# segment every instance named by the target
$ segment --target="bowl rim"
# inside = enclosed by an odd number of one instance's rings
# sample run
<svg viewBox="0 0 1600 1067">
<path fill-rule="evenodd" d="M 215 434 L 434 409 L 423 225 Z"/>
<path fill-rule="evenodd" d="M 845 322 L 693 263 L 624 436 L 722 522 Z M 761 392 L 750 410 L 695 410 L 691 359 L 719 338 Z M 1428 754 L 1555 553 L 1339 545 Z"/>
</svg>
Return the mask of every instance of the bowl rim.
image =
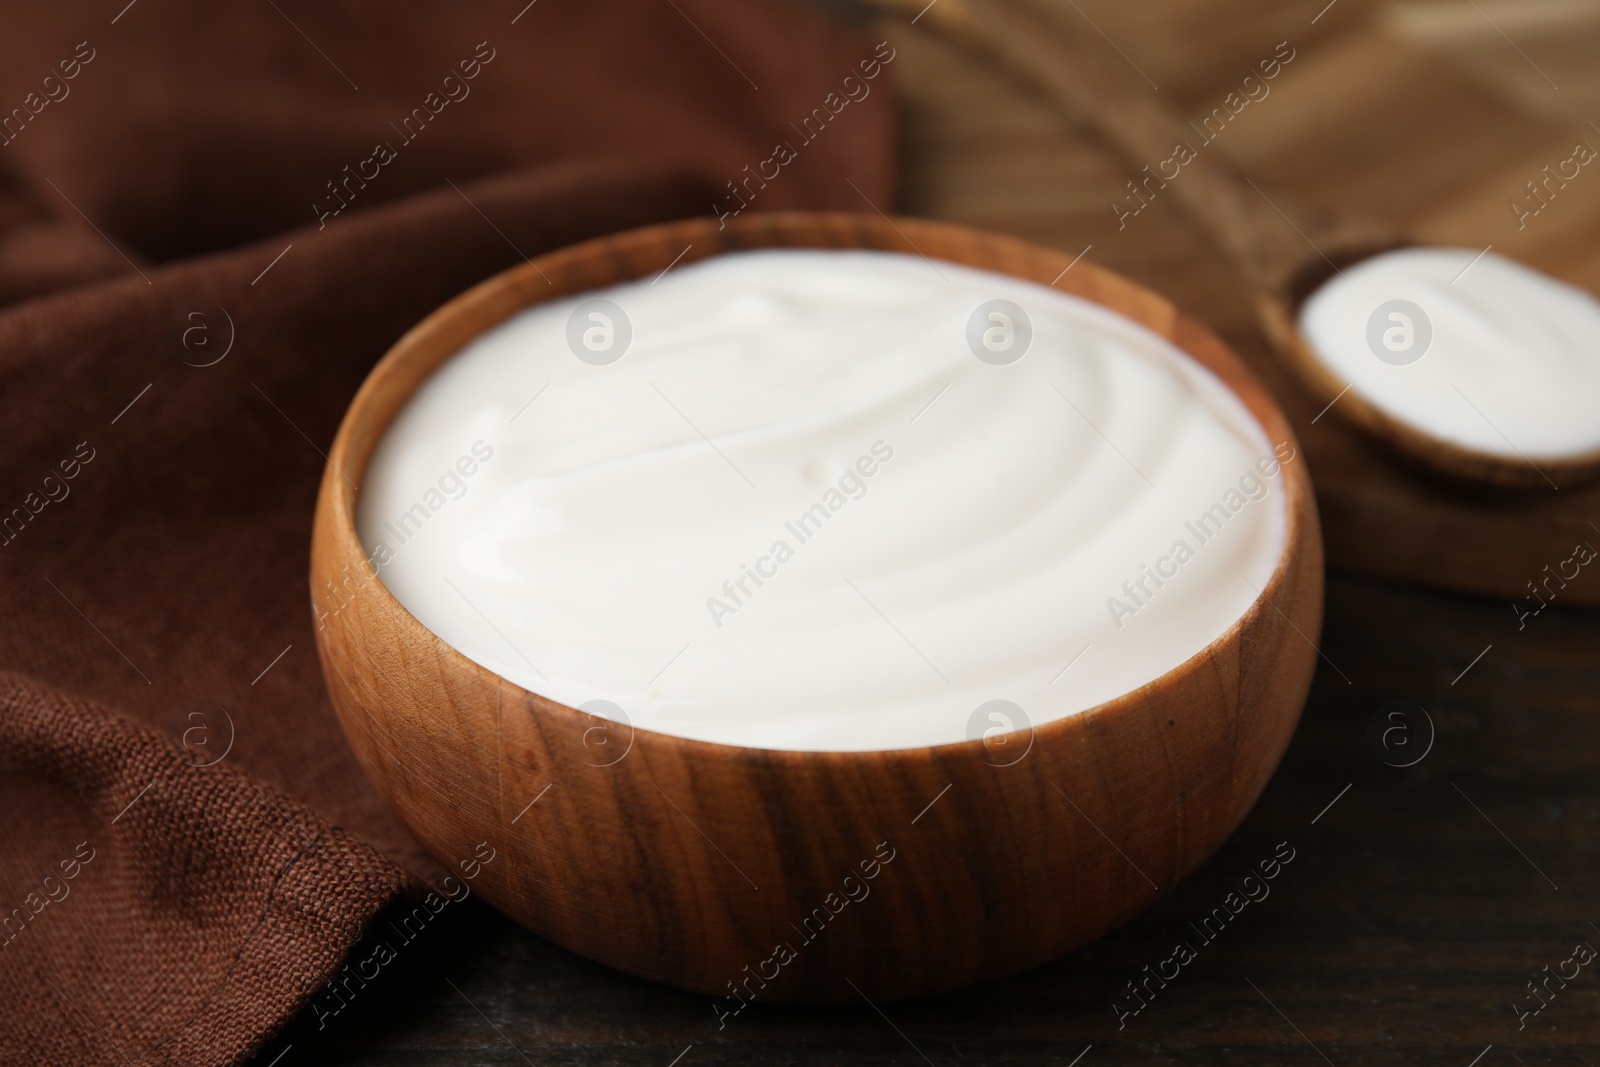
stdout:
<svg viewBox="0 0 1600 1067">
<path fill-rule="evenodd" d="M 339 551 L 368 565 L 365 584 L 401 619 L 428 638 L 453 672 L 473 675 L 482 686 L 513 686 L 538 713 L 597 717 L 534 692 L 470 659 L 416 618 L 388 588 L 355 530 L 356 499 L 373 452 L 410 396 L 472 338 L 435 358 L 387 419 L 369 423 L 371 442 L 357 464 L 351 461 L 357 422 L 374 400 L 379 378 L 403 365 L 416 347 L 429 345 L 435 332 L 498 299 L 506 289 L 537 293 L 533 281 L 551 282 L 545 268 L 564 273 L 571 263 L 600 262 L 619 272 L 598 286 L 578 284 L 521 302 L 473 332 L 473 339 L 547 299 L 560 299 L 647 277 L 649 269 L 634 271 L 622 253 L 648 247 L 671 233 L 693 245 L 700 236 L 727 235 L 705 255 L 681 255 L 673 264 L 690 263 L 729 253 L 775 248 L 834 250 L 900 251 L 1053 287 L 1016 272 L 923 253 L 907 232 L 965 239 L 991 249 L 1023 252 L 1125 290 L 1172 323 L 1170 333 L 1189 335 L 1198 345 L 1167 336 L 1162 339 L 1213 375 L 1238 400 L 1272 446 L 1288 442 L 1295 454 L 1281 463 L 1285 516 L 1284 538 L 1273 572 L 1246 609 L 1201 649 L 1148 682 L 1101 703 L 1026 727 L 1030 749 L 1054 735 L 1088 728 L 1131 709 L 1196 670 L 1271 609 L 1281 615 L 1320 656 L 1320 645 L 1296 626 L 1276 600 L 1304 552 L 1321 544 L 1317 510 L 1303 449 L 1277 399 L 1227 341 L 1159 293 L 1095 262 L 1012 236 L 942 220 L 848 212 L 774 211 L 726 220 L 698 217 L 645 225 L 558 247 L 488 276 L 434 309 L 397 339 L 369 371 L 348 406 L 328 451 L 313 524 L 312 609 L 320 650 L 324 653 L 317 599 L 316 532 L 331 523 Z M 757 758 L 774 764 L 849 764 L 872 758 L 924 760 L 985 747 L 980 739 L 890 748 L 852 749 L 769 748 L 703 740 L 634 725 L 627 721 L 631 746 L 640 734 L 679 746 L 691 758 Z M 772 235 L 791 236 L 808 228 L 834 234 L 874 233 L 884 244 L 834 243 L 813 239 L 774 241 Z M 1156 333 L 1152 327 L 1092 296 L 1064 290 Z"/>
</svg>

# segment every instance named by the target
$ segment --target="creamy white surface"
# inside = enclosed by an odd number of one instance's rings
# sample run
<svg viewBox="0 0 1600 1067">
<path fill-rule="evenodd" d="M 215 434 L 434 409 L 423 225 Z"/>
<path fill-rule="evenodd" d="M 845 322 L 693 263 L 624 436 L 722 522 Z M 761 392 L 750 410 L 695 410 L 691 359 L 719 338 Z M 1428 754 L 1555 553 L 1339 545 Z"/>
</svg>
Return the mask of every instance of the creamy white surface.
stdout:
<svg viewBox="0 0 1600 1067">
<path fill-rule="evenodd" d="M 1035 726 L 1135 690 L 1191 657 L 1235 623 L 1266 585 L 1282 554 L 1286 517 L 1282 474 L 1259 479 L 1265 495 L 1247 501 L 1238 480 L 1274 448 L 1240 402 L 1212 375 L 1151 332 L 1100 307 L 1040 285 L 909 256 L 867 252 L 765 251 L 725 255 L 645 281 L 533 307 L 476 340 L 429 378 L 388 429 L 363 480 L 357 526 L 368 551 L 393 553 L 380 578 L 423 624 L 473 660 L 528 689 L 574 707 L 596 698 L 616 702 L 636 727 L 727 744 L 806 750 L 869 750 L 964 742 L 972 710 L 993 698 L 1016 702 Z M 616 301 L 632 320 L 632 345 L 617 364 L 590 367 L 572 356 L 564 336 L 570 311 L 595 295 Z M 1006 367 L 980 362 L 966 344 L 967 319 L 982 301 L 1009 298 L 1030 313 L 1034 338 L 1024 358 Z M 787 527 L 878 442 L 894 454 L 802 545 Z M 478 439 L 494 453 L 403 545 L 391 528 Z M 1196 551 L 1136 614 L 1115 622 L 1107 601 L 1182 538 Z M 782 539 L 794 550 L 790 558 L 717 627 L 707 602 Z M 1244 506 L 1203 546 L 1184 526 L 1232 491 Z"/>
<path fill-rule="evenodd" d="M 1386 414 L 1455 445 L 1515 460 L 1573 456 L 1600 448 L 1600 302 L 1586 292 L 1492 252 L 1473 262 L 1481 250 L 1412 247 L 1371 257 L 1333 277 L 1304 302 L 1300 327 L 1315 351 L 1337 376 Z M 1379 305 L 1394 299 L 1407 299 L 1424 310 L 1434 329 L 1430 348 L 1417 362 L 1393 366 L 1374 355 L 1366 336 L 1368 319 Z"/>
</svg>

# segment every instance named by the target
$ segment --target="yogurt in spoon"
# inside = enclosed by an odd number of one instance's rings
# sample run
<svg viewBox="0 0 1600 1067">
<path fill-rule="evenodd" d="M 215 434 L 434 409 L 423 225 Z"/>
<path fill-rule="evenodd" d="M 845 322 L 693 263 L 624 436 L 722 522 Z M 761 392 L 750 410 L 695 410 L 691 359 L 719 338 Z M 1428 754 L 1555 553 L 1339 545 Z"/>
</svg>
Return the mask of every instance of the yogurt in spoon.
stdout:
<svg viewBox="0 0 1600 1067">
<path fill-rule="evenodd" d="M 1410 247 L 1375 255 L 1337 273 L 1303 303 L 1299 319 L 1301 331 L 1326 366 L 1380 412 L 1451 445 L 1513 461 L 1566 460 L 1600 450 L 1600 301 L 1587 292 L 1494 253 L 1452 248 Z"/>
</svg>

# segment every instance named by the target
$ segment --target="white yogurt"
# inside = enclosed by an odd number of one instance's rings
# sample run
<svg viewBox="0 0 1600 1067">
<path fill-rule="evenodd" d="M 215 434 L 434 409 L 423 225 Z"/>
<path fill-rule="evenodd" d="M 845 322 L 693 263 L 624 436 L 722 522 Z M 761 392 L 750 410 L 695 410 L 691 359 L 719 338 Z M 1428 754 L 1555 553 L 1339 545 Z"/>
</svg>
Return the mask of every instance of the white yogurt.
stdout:
<svg viewBox="0 0 1600 1067">
<path fill-rule="evenodd" d="M 953 743 L 1007 724 L 1036 726 L 1138 689 L 1202 650 L 1247 611 L 1281 559 L 1287 521 L 1278 452 L 1238 398 L 1198 364 L 1133 321 L 1048 287 L 911 256 L 872 252 L 767 251 L 724 255 L 657 278 L 533 307 L 478 338 L 424 382 L 376 449 L 359 498 L 358 531 L 389 589 L 430 631 L 494 673 L 571 707 L 611 700 L 636 727 L 726 744 L 797 750 L 871 750 Z M 625 356 L 607 366 L 582 362 L 568 345 L 569 318 L 581 302 L 612 300 L 632 325 Z M 1006 321 L 983 317 L 968 331 L 975 308 L 998 298 L 1025 308 L 1033 336 L 1022 359 L 1001 366 L 977 358 L 967 336 L 1004 348 Z M 628 331 L 583 314 L 578 323 L 599 346 Z M 975 711 L 994 699 L 1017 706 L 999 718 Z"/>
<path fill-rule="evenodd" d="M 1379 410 L 1403 423 L 1455 445 L 1515 461 L 1573 457 L 1600 448 L 1600 303 L 1590 294 L 1492 252 L 1443 248 L 1408 248 L 1374 256 L 1333 276 L 1304 303 L 1300 315 L 1301 330 L 1327 367 Z"/>
</svg>

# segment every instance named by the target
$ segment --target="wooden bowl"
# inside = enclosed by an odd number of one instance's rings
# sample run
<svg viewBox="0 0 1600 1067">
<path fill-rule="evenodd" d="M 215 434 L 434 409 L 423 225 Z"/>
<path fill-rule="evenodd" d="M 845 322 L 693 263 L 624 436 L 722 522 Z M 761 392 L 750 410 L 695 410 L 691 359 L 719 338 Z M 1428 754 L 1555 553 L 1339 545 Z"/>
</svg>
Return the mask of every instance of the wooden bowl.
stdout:
<svg viewBox="0 0 1600 1067">
<path fill-rule="evenodd" d="M 1106 306 L 1166 337 L 1233 388 L 1273 441 L 1295 443 L 1287 421 L 1261 384 L 1216 336 L 1157 295 L 1105 270 L 1055 251 L 949 224 L 838 214 L 753 214 L 727 223 L 698 220 L 655 226 L 566 248 L 494 277 L 445 305 L 402 338 L 362 385 L 332 445 L 315 516 L 311 576 L 319 652 L 333 701 L 357 758 L 382 795 L 436 858 L 454 870 L 483 841 L 496 852 L 471 885 L 511 917 L 573 951 L 639 976 L 716 996 L 719 1019 L 748 1001 L 876 1001 L 947 991 L 1054 959 L 1128 921 L 1194 871 L 1236 827 L 1269 779 L 1292 735 L 1316 664 L 1323 595 L 1322 544 L 1304 459 L 1281 468 L 1289 522 L 1284 553 L 1261 599 L 1203 652 L 1135 692 L 1007 741 L 1026 756 L 1005 766 L 982 741 L 867 753 L 775 751 L 707 743 L 609 723 L 533 694 L 471 662 L 424 627 L 376 580 L 357 537 L 355 488 L 382 433 L 422 380 L 470 340 L 529 305 L 731 251 L 771 246 L 906 251 L 1047 284 Z"/>
</svg>

